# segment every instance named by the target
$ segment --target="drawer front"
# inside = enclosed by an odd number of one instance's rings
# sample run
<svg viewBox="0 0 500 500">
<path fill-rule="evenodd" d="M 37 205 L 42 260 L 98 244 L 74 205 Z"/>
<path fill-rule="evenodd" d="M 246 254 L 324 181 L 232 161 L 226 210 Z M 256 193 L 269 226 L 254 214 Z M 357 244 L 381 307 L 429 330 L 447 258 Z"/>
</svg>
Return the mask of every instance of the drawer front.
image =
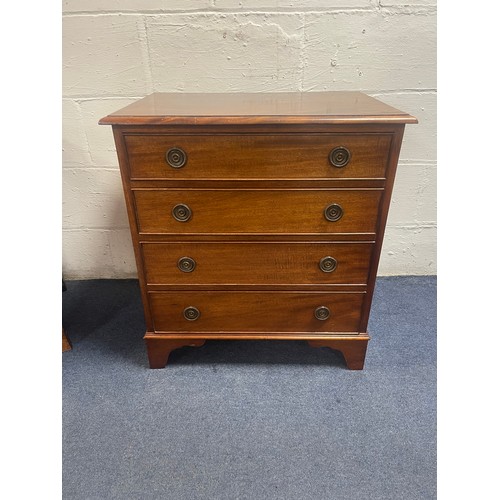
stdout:
<svg viewBox="0 0 500 500">
<path fill-rule="evenodd" d="M 392 136 L 388 134 L 326 134 L 294 135 L 283 135 L 127 135 L 125 138 L 129 161 L 131 179 L 285 179 L 384 178 Z"/>
<path fill-rule="evenodd" d="M 253 285 L 366 284 L 373 243 L 236 243 L 232 242 L 222 243 L 191 242 L 189 243 L 145 243 L 141 245 L 147 284 L 168 285 L 213 285 L 218 284 Z"/>
<path fill-rule="evenodd" d="M 134 190 L 139 230 L 143 234 L 153 233 L 178 234 L 241 234 L 270 233 L 277 234 L 354 233 L 375 233 L 379 202 L 382 191 L 374 189 L 358 190 L 171 190 L 144 190 Z"/>
<path fill-rule="evenodd" d="M 150 292 L 149 297 L 156 332 L 224 333 L 269 332 L 306 332 L 310 333 L 339 332 L 358 332 L 361 306 L 364 297 L 364 293 L 276 292 L 189 292 Z"/>
</svg>

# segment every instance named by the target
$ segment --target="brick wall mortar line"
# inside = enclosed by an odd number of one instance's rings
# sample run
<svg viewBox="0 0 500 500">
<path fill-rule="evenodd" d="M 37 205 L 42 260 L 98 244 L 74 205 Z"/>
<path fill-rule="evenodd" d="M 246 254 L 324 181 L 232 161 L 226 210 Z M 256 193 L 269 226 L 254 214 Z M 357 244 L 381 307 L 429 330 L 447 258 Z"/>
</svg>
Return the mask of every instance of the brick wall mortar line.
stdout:
<svg viewBox="0 0 500 500">
<path fill-rule="evenodd" d="M 88 17 L 111 16 L 148 16 L 195 15 L 218 14 L 303 14 L 347 13 L 351 14 L 360 13 L 383 13 L 389 15 L 409 15 L 413 14 L 420 15 L 432 14 L 437 12 L 437 6 L 431 5 L 409 4 L 411 5 L 385 7 L 379 6 L 364 7 L 316 8 L 309 9 L 303 8 L 298 10 L 294 8 L 268 9 L 243 9 L 239 10 L 210 8 L 205 10 L 178 10 L 166 11 L 162 10 L 110 11 L 80 11 L 63 13 L 61 17 Z"/>
</svg>

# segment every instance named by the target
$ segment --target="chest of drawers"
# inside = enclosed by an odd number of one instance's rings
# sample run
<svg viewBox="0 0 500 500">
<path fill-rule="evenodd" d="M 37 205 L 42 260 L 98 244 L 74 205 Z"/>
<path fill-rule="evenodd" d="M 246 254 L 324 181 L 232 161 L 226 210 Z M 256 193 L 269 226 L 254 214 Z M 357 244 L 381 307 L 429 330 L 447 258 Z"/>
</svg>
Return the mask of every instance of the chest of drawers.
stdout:
<svg viewBox="0 0 500 500">
<path fill-rule="evenodd" d="M 145 337 L 151 369 L 165 367 L 171 351 L 183 346 L 199 346 L 209 339 L 246 340 L 307 340 L 311 346 L 324 346 L 341 351 L 350 369 L 363 369 L 368 339 L 367 326 L 388 210 L 405 124 L 416 123 L 416 119 L 359 92 L 324 92 L 320 93 L 236 94 L 152 94 L 100 120 L 100 124 L 112 124 L 132 235 L 147 329 Z"/>
</svg>

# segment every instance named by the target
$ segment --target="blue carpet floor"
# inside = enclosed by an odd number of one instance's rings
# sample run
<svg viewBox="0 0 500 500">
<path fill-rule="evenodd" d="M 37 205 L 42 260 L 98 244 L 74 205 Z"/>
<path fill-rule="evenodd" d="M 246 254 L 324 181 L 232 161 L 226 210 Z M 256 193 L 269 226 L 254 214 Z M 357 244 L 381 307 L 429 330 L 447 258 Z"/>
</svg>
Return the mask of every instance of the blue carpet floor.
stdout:
<svg viewBox="0 0 500 500">
<path fill-rule="evenodd" d="M 74 349 L 63 354 L 63 499 L 276 500 L 423 500 L 436 498 L 436 277 L 387 277 L 377 281 L 369 329 L 371 336 L 364 371 L 347 371 L 341 355 L 326 348 L 313 348 L 302 342 L 207 342 L 202 348 L 185 348 L 173 352 L 164 370 L 149 370 L 142 336 L 145 330 L 137 281 L 131 280 L 68 281 L 63 297 L 63 322 Z"/>
</svg>

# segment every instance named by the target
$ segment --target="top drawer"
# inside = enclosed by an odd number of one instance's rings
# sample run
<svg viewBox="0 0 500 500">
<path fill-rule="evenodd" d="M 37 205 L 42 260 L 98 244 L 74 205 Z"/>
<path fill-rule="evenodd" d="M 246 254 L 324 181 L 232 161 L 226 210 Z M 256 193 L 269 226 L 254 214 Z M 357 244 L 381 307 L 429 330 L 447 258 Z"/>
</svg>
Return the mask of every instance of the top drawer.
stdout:
<svg viewBox="0 0 500 500">
<path fill-rule="evenodd" d="M 128 156 L 131 179 L 170 179 L 174 180 L 207 179 L 335 179 L 363 179 L 384 178 L 392 136 L 388 134 L 315 134 L 245 135 L 228 134 L 224 135 L 126 135 L 125 140 Z"/>
</svg>

